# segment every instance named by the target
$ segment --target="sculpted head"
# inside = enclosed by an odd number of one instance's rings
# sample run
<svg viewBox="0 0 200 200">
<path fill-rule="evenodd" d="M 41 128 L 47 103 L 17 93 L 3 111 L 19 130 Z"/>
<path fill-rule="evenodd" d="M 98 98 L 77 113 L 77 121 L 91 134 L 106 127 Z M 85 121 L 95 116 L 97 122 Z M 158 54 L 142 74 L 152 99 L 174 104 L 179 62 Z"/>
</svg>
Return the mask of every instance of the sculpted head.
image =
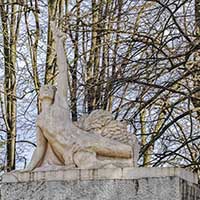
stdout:
<svg viewBox="0 0 200 200">
<path fill-rule="evenodd" d="M 41 87 L 39 93 L 39 97 L 40 101 L 43 101 L 45 99 L 49 100 L 53 102 L 56 90 L 56 87 L 51 85 L 45 85 Z"/>
</svg>

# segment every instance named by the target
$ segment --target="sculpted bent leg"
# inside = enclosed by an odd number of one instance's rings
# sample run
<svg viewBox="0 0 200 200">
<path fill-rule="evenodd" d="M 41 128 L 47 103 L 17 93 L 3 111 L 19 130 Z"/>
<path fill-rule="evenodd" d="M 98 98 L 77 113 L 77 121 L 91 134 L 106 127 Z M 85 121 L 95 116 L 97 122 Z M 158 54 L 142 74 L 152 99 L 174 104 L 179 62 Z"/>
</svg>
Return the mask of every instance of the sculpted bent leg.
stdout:
<svg viewBox="0 0 200 200">
<path fill-rule="evenodd" d="M 118 167 L 133 167 L 133 160 L 131 159 L 123 159 L 104 157 L 98 157 L 96 153 L 94 152 L 80 151 L 74 154 L 74 161 L 76 165 L 78 168 L 87 169 L 103 168 L 105 167 L 109 168 Z"/>
<path fill-rule="evenodd" d="M 67 148 L 67 144 L 73 144 L 70 149 L 66 148 L 63 157 L 65 161 L 65 165 L 68 167 L 89 168 L 99 168 L 106 167 L 110 165 L 118 167 L 133 167 L 132 151 L 132 147 L 128 145 L 120 143 L 120 142 L 106 138 L 96 134 L 92 134 L 81 130 L 78 127 L 73 130 L 73 139 L 68 141 L 66 144 Z"/>
</svg>

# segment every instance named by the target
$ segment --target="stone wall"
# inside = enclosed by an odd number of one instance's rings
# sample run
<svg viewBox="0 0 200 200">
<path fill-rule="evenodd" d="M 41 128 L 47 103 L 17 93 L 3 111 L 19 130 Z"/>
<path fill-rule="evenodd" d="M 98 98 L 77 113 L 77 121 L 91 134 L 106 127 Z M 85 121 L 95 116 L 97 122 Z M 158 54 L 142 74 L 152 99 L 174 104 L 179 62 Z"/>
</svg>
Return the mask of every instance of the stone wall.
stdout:
<svg viewBox="0 0 200 200">
<path fill-rule="evenodd" d="M 34 172 L 30 173 L 26 172 L 18 172 L 6 174 L 2 177 L 1 196 L 1 200 L 200 200 L 200 190 L 197 184 L 197 176 L 181 169 L 169 168 L 127 168 L 125 169 L 110 169 L 88 170 L 66 170 L 43 172 Z"/>
<path fill-rule="evenodd" d="M 179 199 L 184 200 L 200 200 L 200 189 L 199 185 L 195 184 L 193 184 L 182 179 L 179 179 L 179 188 L 181 196 L 181 198 Z"/>
</svg>

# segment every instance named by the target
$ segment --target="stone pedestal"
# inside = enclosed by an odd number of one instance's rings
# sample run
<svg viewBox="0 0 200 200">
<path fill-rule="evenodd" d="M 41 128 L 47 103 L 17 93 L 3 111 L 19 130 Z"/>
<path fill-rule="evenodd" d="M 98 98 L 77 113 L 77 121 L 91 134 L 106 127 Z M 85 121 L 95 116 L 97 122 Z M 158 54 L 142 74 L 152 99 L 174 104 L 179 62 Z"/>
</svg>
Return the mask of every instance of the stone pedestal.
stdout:
<svg viewBox="0 0 200 200">
<path fill-rule="evenodd" d="M 200 190 L 197 184 L 197 176 L 182 169 L 176 168 L 115 168 L 115 169 L 81 170 L 82 169 L 35 172 L 15 172 L 2 175 L 1 186 L 1 192 L 0 199 L 3 200 L 200 200 Z"/>
</svg>

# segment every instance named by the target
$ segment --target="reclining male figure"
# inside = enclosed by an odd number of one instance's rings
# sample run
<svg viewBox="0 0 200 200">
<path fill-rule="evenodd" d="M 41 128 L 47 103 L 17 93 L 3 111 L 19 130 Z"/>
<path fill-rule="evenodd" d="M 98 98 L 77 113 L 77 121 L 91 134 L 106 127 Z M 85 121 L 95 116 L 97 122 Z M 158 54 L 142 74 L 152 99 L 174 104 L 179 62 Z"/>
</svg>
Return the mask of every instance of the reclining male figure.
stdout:
<svg viewBox="0 0 200 200">
<path fill-rule="evenodd" d="M 76 167 L 81 168 L 99 168 L 108 166 L 125 167 L 133 167 L 133 156 L 132 147 L 114 140 L 102 137 L 101 135 L 89 133 L 75 126 L 71 120 L 70 115 L 70 111 L 67 98 L 67 91 L 69 90 L 68 83 L 68 67 L 66 61 L 63 42 L 64 36 L 62 32 L 56 28 L 55 24 L 51 23 L 56 48 L 58 69 L 59 73 L 57 77 L 57 90 L 55 86 L 44 85 L 40 90 L 39 97 L 42 107 L 42 112 L 38 115 L 36 124 L 37 128 L 37 147 L 34 152 L 30 163 L 27 168 L 27 170 L 32 170 L 44 166 L 47 153 L 52 158 L 50 165 L 60 165 L 68 168 L 72 168 Z"/>
</svg>

